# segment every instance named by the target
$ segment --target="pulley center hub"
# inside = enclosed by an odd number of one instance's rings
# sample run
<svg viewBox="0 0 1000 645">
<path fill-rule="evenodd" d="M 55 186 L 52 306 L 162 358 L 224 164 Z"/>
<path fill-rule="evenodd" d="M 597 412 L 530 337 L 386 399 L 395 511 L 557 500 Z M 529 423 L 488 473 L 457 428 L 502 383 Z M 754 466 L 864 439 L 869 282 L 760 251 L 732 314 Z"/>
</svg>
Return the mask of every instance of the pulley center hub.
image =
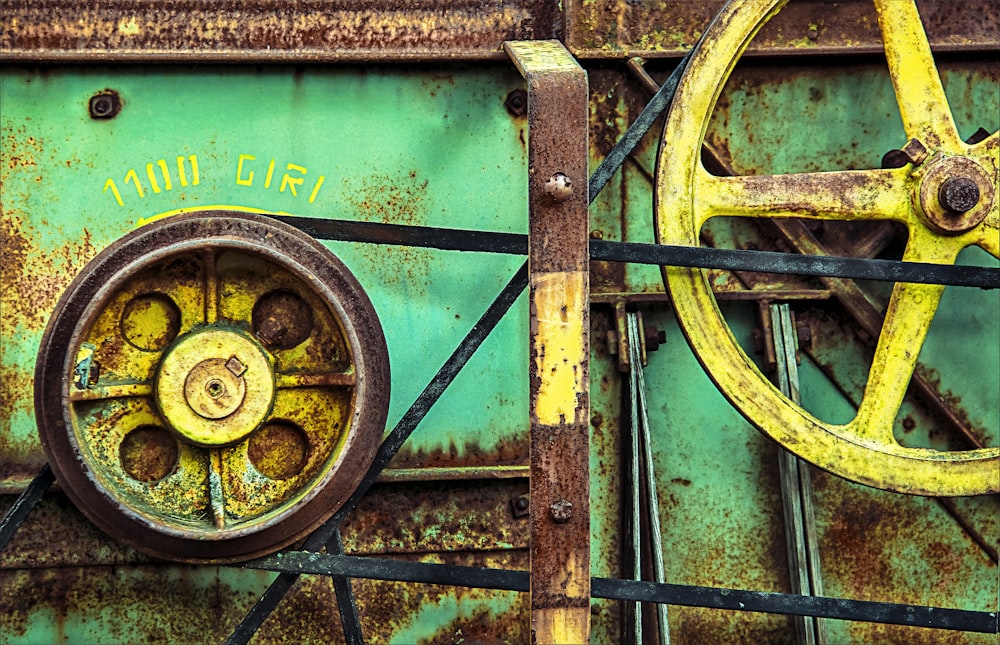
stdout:
<svg viewBox="0 0 1000 645">
<path fill-rule="evenodd" d="M 920 183 L 919 194 L 920 209 L 931 227 L 939 232 L 950 234 L 964 233 L 978 226 L 986 217 L 990 210 L 995 194 L 995 187 L 989 173 L 975 161 L 966 157 L 943 157 L 931 164 Z"/>
<path fill-rule="evenodd" d="M 253 340 L 236 331 L 224 330 L 204 330 L 185 335 L 168 351 L 159 368 L 156 389 L 156 400 L 163 417 L 177 433 L 194 444 L 205 446 L 222 446 L 237 442 L 249 434 L 265 419 L 273 404 L 275 388 L 272 366 L 264 350 Z"/>
</svg>

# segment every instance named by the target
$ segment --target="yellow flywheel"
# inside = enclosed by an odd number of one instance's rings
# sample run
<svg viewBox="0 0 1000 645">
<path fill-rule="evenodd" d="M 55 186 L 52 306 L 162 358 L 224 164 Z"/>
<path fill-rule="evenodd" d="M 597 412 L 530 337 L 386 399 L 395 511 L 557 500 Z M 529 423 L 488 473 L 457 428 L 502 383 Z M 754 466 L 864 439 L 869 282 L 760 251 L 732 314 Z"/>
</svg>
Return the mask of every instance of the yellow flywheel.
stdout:
<svg viewBox="0 0 1000 645">
<path fill-rule="evenodd" d="M 658 243 L 697 246 L 704 223 L 716 216 L 895 221 L 907 226 L 909 236 L 903 257 L 904 261 L 953 264 L 961 250 L 973 244 L 1000 258 L 1000 200 L 997 195 L 1000 141 L 996 132 L 977 144 L 967 144 L 959 137 L 914 0 L 875 0 L 891 78 L 908 140 L 909 161 L 900 168 L 760 176 L 714 176 L 703 167 L 700 155 L 710 118 L 732 69 L 758 30 L 783 7 L 787 0 L 732 0 L 708 28 L 677 89 L 665 127 L 657 165 L 655 218 Z M 944 287 L 901 282 L 894 286 L 863 397 L 855 418 L 842 426 L 821 421 L 782 395 L 744 352 L 723 318 L 704 270 L 664 266 L 663 275 L 687 340 L 721 391 L 757 427 L 791 451 L 821 467 L 849 479 L 883 489 L 915 494 L 951 496 L 1000 492 L 1000 448 L 948 452 L 904 447 L 893 438 L 894 423 Z"/>
<path fill-rule="evenodd" d="M 168 559 L 196 562 L 235 562 L 268 553 L 306 536 L 344 503 L 368 469 L 383 434 L 389 399 L 389 366 L 384 336 L 375 311 L 359 283 L 329 250 L 305 234 L 265 216 L 227 211 L 207 211 L 166 218 L 140 228 L 107 248 L 83 269 L 64 294 L 43 337 L 36 368 L 36 417 L 48 460 L 67 495 L 100 529 L 140 550 Z"/>
</svg>

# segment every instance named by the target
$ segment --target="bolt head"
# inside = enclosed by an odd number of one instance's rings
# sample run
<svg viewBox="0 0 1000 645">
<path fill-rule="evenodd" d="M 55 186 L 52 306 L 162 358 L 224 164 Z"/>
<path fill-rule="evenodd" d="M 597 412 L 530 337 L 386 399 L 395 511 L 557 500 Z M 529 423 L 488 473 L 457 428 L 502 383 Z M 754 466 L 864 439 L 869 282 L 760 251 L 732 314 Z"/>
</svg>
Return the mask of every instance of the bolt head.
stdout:
<svg viewBox="0 0 1000 645">
<path fill-rule="evenodd" d="M 121 102 L 117 93 L 110 91 L 103 91 L 91 97 L 89 101 L 89 112 L 92 119 L 110 119 L 117 115 L 121 108 Z"/>
<path fill-rule="evenodd" d="M 573 516 L 572 503 L 565 500 L 561 500 L 550 505 L 550 513 L 554 522 L 561 524 L 566 522 Z"/>
<path fill-rule="evenodd" d="M 980 199 L 980 193 L 979 186 L 972 179 L 965 177 L 953 177 L 945 180 L 940 186 L 938 196 L 940 204 L 951 213 L 958 214 L 966 213 L 977 205 Z"/>
<path fill-rule="evenodd" d="M 563 173 L 557 172 L 550 177 L 544 184 L 544 192 L 557 202 L 563 202 L 570 198 L 573 193 L 573 187 L 571 179 Z"/>
</svg>

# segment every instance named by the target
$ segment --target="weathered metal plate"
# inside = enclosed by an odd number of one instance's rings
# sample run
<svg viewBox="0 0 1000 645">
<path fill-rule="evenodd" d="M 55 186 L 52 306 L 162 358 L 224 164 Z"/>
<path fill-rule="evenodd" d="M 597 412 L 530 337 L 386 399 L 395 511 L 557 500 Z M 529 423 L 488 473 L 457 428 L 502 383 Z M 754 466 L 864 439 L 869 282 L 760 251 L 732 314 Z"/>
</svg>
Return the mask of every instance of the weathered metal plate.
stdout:
<svg viewBox="0 0 1000 645">
<path fill-rule="evenodd" d="M 485 0 L 403 0 L 383 2 L 341 0 L 288 3 L 274 0 L 193 2 L 189 0 L 88 2 L 38 2 L 5 0 L 0 5 L 0 52 L 6 60 L 193 61 L 258 62 L 286 62 L 503 59 L 501 45 L 505 40 L 550 38 L 555 35 L 557 12 L 553 4 L 536 0 L 518 0 L 499 4 Z"/>
<path fill-rule="evenodd" d="M 600 0 L 568 0 L 566 4 L 567 27 L 566 40 L 568 48 L 579 58 L 680 57 L 696 43 L 708 24 L 725 4 L 724 0 L 693 2 L 685 0 L 618 2 L 604 2 Z M 780 14 L 764 27 L 748 51 L 750 55 L 788 55 L 869 54 L 882 53 L 882 42 L 873 4 L 865 0 L 830 1 L 826 0 L 793 0 Z M 917 0 L 934 51 L 996 51 L 1000 46 L 1000 16 L 991 0 L 959 0 L 948 2 L 936 0 Z"/>
</svg>

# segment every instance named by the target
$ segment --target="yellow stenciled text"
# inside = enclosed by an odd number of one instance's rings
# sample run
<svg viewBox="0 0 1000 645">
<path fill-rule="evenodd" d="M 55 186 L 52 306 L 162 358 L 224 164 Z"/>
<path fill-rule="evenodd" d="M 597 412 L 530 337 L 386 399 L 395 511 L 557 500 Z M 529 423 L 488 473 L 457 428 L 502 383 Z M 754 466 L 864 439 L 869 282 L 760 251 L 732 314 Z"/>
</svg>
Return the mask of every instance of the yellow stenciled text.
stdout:
<svg viewBox="0 0 1000 645">
<path fill-rule="evenodd" d="M 130 168 L 125 174 L 122 181 L 123 188 L 121 190 L 113 178 L 108 178 L 104 185 L 103 192 L 110 192 L 119 206 L 124 206 L 123 190 L 127 196 L 132 192 L 124 187 L 129 186 L 134 190 L 138 198 L 145 198 L 147 186 L 154 194 L 173 190 L 175 186 L 186 187 L 199 185 L 200 179 L 197 155 L 179 156 L 175 158 L 176 176 L 172 173 L 171 164 L 165 159 L 161 159 L 147 163 L 138 171 L 134 168 Z"/>
<path fill-rule="evenodd" d="M 276 187 L 280 193 L 288 192 L 294 197 L 298 197 L 300 193 L 304 195 L 308 193 L 308 203 L 314 202 L 325 180 L 325 175 L 318 175 L 314 181 L 310 179 L 306 184 L 307 168 L 293 163 L 286 163 L 283 168 L 277 167 L 281 175 L 279 179 L 275 174 L 277 164 L 276 159 L 272 158 L 266 162 L 258 160 L 256 156 L 247 154 L 239 154 L 237 163 L 235 180 L 237 185 L 246 187 L 261 186 L 265 189 Z"/>
</svg>

